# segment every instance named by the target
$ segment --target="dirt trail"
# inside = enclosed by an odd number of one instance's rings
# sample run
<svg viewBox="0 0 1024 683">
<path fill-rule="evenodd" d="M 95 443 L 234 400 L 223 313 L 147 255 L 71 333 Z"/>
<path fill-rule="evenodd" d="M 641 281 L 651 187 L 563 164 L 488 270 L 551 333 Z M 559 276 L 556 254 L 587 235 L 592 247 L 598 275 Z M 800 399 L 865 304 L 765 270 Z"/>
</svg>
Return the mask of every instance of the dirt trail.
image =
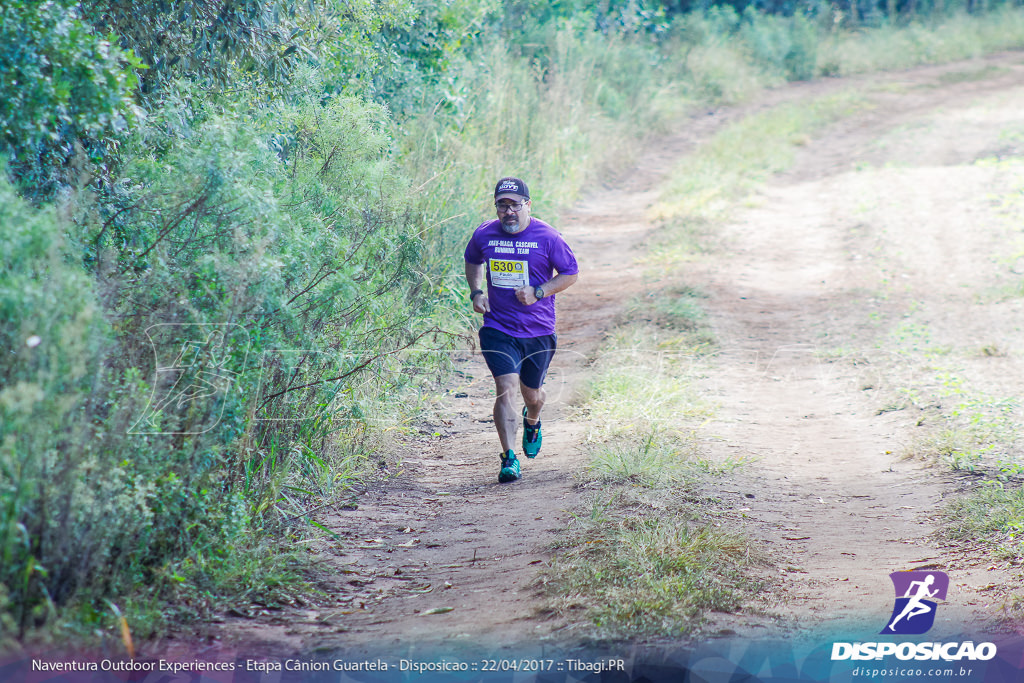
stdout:
<svg viewBox="0 0 1024 683">
<path fill-rule="evenodd" d="M 946 345 L 937 366 L 962 363 L 974 386 L 1020 396 L 1019 304 L 992 295 L 1017 277 L 1006 261 L 1020 228 L 994 209 L 993 197 L 1019 192 L 1019 177 L 1003 168 L 974 161 L 1020 152 L 1006 133 L 1021 130 L 1018 114 L 1024 101 L 1024 72 L 1019 54 L 982 63 L 916 71 L 887 78 L 883 95 L 869 94 L 878 105 L 868 116 L 849 119 L 806 148 L 793 169 L 761 190 L 755 204 L 724 230 L 724 248 L 696 278 L 711 294 L 710 310 L 723 349 L 708 388 L 722 404 L 711 450 L 757 457 L 757 464 L 734 477 L 738 503 L 775 557 L 789 558 L 779 566 L 784 585 L 774 611 L 784 616 L 780 626 L 820 637 L 825 633 L 872 633 L 892 604 L 888 572 L 916 568 L 944 569 L 952 578 L 951 591 L 932 631 L 936 636 L 993 632 L 1007 628 L 993 622 L 1003 590 L 1016 582 L 1000 563 L 935 541 L 938 511 L 954 487 L 950 474 L 897 456 L 920 429 L 917 410 L 877 414 L 912 367 L 900 354 L 918 344 Z M 742 617 L 721 617 L 721 626 L 752 638 L 779 627 L 780 623 Z M 939 86 L 996 64 L 1003 69 L 997 77 Z M 986 358 L 980 351 L 987 343 L 1002 350 L 999 358 Z M 901 323 L 907 336 L 926 335 L 928 339 L 900 340 Z"/>
<path fill-rule="evenodd" d="M 565 646 L 563 622 L 540 614 L 535 580 L 578 500 L 573 474 L 582 467 L 586 425 L 569 421 L 567 405 L 601 339 L 629 298 L 642 291 L 642 269 L 635 261 L 652 227 L 645 215 L 666 172 L 725 123 L 763 107 L 852 87 L 861 89 L 875 106 L 832 127 L 805 146 L 792 170 L 774 179 L 723 230 L 716 250 L 687 267 L 686 280 L 708 294 L 707 309 L 721 349 L 706 373 L 703 390 L 719 405 L 716 422 L 704 430 L 706 451 L 717 457 L 754 457 L 749 465 L 721 480 L 720 498 L 734 506 L 731 515 L 778 563 L 779 581 L 764 603 L 741 615 L 712 615 L 708 634 L 762 637 L 834 629 L 878 631 L 892 604 L 887 572 L 926 565 L 947 569 L 956 587 L 937 627 L 949 631 L 986 629 L 996 604 L 984 587 L 1005 584 L 1010 576 L 984 557 L 976 564 L 931 539 L 938 507 L 955 484 L 921 464 L 896 458 L 917 418 L 898 412 L 876 415 L 884 381 L 870 387 L 855 349 L 887 349 L 886 323 L 908 315 L 924 316 L 959 347 L 996 343 L 1005 352 L 979 368 L 981 375 L 1020 395 L 1019 303 L 977 305 L 977 293 L 1014 275 L 998 259 L 1014 228 L 999 226 L 988 194 L 1012 187 L 1004 170 L 971 162 L 1003 152 L 1022 153 L 999 133 L 1017 124 L 1024 105 L 1024 55 L 1010 54 L 967 63 L 862 79 L 801 84 L 769 92 L 754 106 L 702 114 L 642 155 L 636 167 L 584 201 L 558 224 L 577 251 L 583 273 L 576 287 L 559 296 L 561 353 L 549 380 L 544 451 L 535 461 L 525 461 L 521 483 L 497 485 L 497 447 L 490 418 L 491 378 L 477 355 L 459 362 L 464 381 L 452 388 L 448 412 L 401 461 L 401 471 L 362 496 L 357 507 L 320 518 L 342 538 L 324 551 L 325 565 L 341 573 L 333 605 L 288 615 L 277 624 L 236 621 L 237 631 L 268 654 L 295 652 L 387 653 L 396 657 L 472 648 L 520 656 Z M 899 358 L 889 365 L 872 360 L 877 377 L 899 374 Z"/>
</svg>

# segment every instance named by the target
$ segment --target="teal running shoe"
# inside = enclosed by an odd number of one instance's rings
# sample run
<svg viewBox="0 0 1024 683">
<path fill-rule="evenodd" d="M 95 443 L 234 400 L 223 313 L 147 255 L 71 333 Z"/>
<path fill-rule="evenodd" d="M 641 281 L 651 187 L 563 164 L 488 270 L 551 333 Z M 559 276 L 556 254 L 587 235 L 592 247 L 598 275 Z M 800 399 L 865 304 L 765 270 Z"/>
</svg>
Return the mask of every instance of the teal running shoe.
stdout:
<svg viewBox="0 0 1024 683">
<path fill-rule="evenodd" d="M 537 456 L 541 447 L 542 443 L 541 423 L 539 419 L 535 426 L 529 424 L 526 417 L 528 411 L 524 406 L 523 413 L 523 424 L 524 428 L 522 444 L 523 450 L 527 458 L 533 459 Z"/>
<path fill-rule="evenodd" d="M 499 472 L 498 479 L 499 483 L 505 483 L 514 481 L 520 478 L 520 464 L 513 450 L 510 449 L 501 456 L 501 468 Z"/>
</svg>

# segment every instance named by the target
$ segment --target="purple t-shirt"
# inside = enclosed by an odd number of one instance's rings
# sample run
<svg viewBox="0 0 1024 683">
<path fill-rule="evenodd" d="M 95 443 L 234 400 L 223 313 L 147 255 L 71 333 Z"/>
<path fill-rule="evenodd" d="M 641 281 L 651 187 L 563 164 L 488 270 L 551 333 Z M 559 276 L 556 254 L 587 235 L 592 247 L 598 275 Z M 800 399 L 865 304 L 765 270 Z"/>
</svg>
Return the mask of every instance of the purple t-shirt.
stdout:
<svg viewBox="0 0 1024 683">
<path fill-rule="evenodd" d="M 533 337 L 555 334 L 555 296 L 547 296 L 529 306 L 519 303 L 514 291 L 521 286 L 539 286 L 551 279 L 555 272 L 562 274 L 578 274 L 578 266 L 574 254 L 559 232 L 545 222 L 531 217 L 530 224 L 523 230 L 513 235 L 503 232 L 499 219 L 491 220 L 479 226 L 474 232 L 465 251 L 465 262 L 472 264 L 485 264 L 490 312 L 484 315 L 484 326 L 491 327 L 517 338 Z"/>
</svg>

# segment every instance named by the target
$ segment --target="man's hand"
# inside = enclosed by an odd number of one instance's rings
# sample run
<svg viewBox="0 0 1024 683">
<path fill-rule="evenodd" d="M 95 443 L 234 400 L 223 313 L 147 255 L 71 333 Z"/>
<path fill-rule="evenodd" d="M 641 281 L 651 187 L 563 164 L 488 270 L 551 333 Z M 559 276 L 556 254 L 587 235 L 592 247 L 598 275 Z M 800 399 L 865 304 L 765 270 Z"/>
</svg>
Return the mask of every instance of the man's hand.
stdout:
<svg viewBox="0 0 1024 683">
<path fill-rule="evenodd" d="M 534 293 L 534 286 L 527 286 L 517 288 L 515 293 L 519 302 L 525 305 L 531 305 L 538 301 Z"/>
<path fill-rule="evenodd" d="M 491 312 L 487 292 L 485 291 L 478 294 L 474 297 L 472 302 L 474 311 L 482 314 Z"/>
</svg>

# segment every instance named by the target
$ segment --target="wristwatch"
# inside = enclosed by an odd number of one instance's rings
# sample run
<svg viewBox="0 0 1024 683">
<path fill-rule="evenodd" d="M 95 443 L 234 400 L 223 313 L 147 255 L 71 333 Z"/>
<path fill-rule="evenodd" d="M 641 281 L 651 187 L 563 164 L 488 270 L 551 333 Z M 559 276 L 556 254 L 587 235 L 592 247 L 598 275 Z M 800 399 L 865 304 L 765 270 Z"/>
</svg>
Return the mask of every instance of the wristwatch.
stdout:
<svg viewBox="0 0 1024 683">
<path fill-rule="evenodd" d="M 472 302 L 478 294 L 482 294 L 483 290 L 479 289 L 475 289 L 473 290 L 472 290 L 469 296 L 469 300 Z"/>
<path fill-rule="evenodd" d="M 543 298 L 545 294 L 544 289 L 540 286 L 536 286 L 534 289 L 535 298 L 539 300 Z"/>
</svg>

